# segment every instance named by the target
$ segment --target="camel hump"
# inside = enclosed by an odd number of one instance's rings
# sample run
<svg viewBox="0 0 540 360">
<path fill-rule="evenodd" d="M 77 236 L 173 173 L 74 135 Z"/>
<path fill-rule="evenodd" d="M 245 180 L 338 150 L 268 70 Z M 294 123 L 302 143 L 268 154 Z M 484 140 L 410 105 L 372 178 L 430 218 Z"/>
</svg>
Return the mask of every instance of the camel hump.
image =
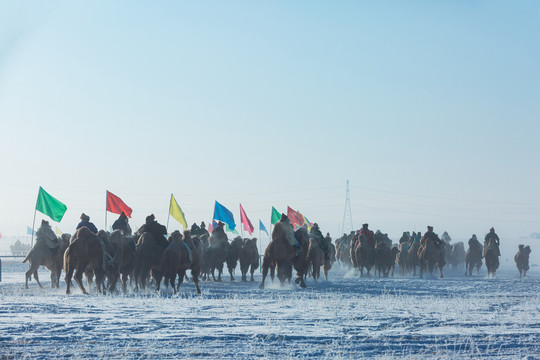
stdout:
<svg viewBox="0 0 540 360">
<path fill-rule="evenodd" d="M 77 238 L 81 238 L 88 237 L 92 235 L 94 235 L 93 234 L 90 229 L 89 230 L 86 226 L 82 226 L 84 227 L 79 228 L 77 232 Z"/>
</svg>

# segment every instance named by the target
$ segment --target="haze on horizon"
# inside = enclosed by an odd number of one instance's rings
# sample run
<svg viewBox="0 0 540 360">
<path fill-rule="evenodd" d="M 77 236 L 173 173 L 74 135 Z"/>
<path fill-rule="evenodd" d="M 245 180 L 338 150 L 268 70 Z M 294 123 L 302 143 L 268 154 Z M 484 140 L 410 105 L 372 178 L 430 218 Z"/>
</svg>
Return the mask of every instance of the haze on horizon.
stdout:
<svg viewBox="0 0 540 360">
<path fill-rule="evenodd" d="M 0 232 L 5 236 L 24 235 L 32 222 L 39 185 L 69 207 L 58 228 L 72 233 L 82 212 L 89 214 L 97 227 L 105 226 L 105 190 L 120 196 L 134 211 L 131 225 L 139 227 L 150 212 L 165 225 L 172 192 L 185 213 L 188 224 L 210 221 L 216 199 L 234 213 L 238 225 L 240 202 L 258 232 L 258 219 L 269 229 L 272 206 L 284 213 L 289 205 L 336 238 L 342 230 L 346 180 L 350 181 L 350 201 L 354 229 L 367 221 L 373 230 L 382 229 L 396 242 L 403 231 L 421 230 L 432 224 L 439 235 L 446 229 L 454 239 L 468 239 L 472 233 L 483 236 L 493 225 L 502 238 L 540 232 L 539 140 L 540 130 L 540 2 L 531 1 L 426 2 L 286 2 L 253 3 L 248 1 L 210 2 L 163 1 L 158 4 L 141 1 L 25 2 L 0 1 L 0 123 L 2 134 L 0 165 Z M 109 226 L 118 216 L 107 214 Z M 172 218 L 171 229 L 182 229 Z M 37 214 L 36 229 L 44 216 Z"/>
</svg>

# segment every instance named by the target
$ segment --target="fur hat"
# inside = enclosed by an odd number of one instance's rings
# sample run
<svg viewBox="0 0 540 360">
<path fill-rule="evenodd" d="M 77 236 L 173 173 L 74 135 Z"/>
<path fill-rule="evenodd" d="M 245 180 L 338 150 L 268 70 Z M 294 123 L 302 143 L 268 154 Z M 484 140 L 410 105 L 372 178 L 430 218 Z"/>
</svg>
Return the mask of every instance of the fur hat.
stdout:
<svg viewBox="0 0 540 360">
<path fill-rule="evenodd" d="M 427 226 L 428 231 L 433 231 L 433 226 Z"/>
<path fill-rule="evenodd" d="M 288 219 L 287 215 L 286 215 L 283 213 L 282 213 L 280 221 L 287 221 Z"/>
<path fill-rule="evenodd" d="M 44 219 L 42 219 L 41 226 L 48 225 L 49 225 L 48 221 L 47 221 Z"/>
<path fill-rule="evenodd" d="M 81 220 L 84 221 L 89 221 L 90 219 L 90 217 L 84 213 L 82 213 L 80 217 Z"/>
<path fill-rule="evenodd" d="M 368 227 L 368 223 L 366 223 L 362 225 L 363 228 L 367 228 Z"/>
<path fill-rule="evenodd" d="M 155 218 L 154 214 L 152 214 L 146 217 L 146 223 L 150 223 L 154 221 L 155 219 Z"/>
<path fill-rule="evenodd" d="M 490 232 L 494 232 L 494 228 L 492 226 L 490 229 Z"/>
</svg>

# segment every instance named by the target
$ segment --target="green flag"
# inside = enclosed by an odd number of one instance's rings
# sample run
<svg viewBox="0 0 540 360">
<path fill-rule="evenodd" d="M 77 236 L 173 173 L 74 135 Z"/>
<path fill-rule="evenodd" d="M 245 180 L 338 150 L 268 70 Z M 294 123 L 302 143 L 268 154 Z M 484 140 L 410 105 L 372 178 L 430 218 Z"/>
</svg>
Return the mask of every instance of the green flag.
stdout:
<svg viewBox="0 0 540 360">
<path fill-rule="evenodd" d="M 280 221 L 281 217 L 281 213 L 279 213 L 273 206 L 272 208 L 271 223 L 272 225 Z"/>
<path fill-rule="evenodd" d="M 230 232 L 234 234 L 239 235 L 239 234 L 236 229 L 231 230 L 228 224 L 226 222 L 225 227 L 227 229 L 224 229 L 228 232 Z"/>
<path fill-rule="evenodd" d="M 60 222 L 64 215 L 67 209 L 67 206 L 59 201 L 55 198 L 49 194 L 41 187 L 40 188 L 36 205 L 36 210 L 50 217 L 53 221 Z"/>
</svg>

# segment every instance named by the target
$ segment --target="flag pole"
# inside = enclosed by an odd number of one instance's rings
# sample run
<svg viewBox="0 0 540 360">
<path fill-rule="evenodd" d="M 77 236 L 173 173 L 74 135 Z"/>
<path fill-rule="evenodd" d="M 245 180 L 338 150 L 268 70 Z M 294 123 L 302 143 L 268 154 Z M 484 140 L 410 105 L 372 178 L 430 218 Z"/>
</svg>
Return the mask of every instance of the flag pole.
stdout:
<svg viewBox="0 0 540 360">
<path fill-rule="evenodd" d="M 32 232 L 31 245 L 31 250 L 33 247 L 33 239 L 34 235 L 35 221 L 37 210 L 35 209 L 33 220 Z"/>
<path fill-rule="evenodd" d="M 167 222 L 167 227 L 166 225 L 167 233 L 168 233 L 169 220 L 170 218 L 171 207 L 173 194 L 171 193 L 170 203 L 168 215 Z"/>
<path fill-rule="evenodd" d="M 105 217 L 105 226 L 104 230 L 107 231 L 107 205 L 108 201 L 107 190 L 106 191 L 106 202 Z"/>
</svg>

